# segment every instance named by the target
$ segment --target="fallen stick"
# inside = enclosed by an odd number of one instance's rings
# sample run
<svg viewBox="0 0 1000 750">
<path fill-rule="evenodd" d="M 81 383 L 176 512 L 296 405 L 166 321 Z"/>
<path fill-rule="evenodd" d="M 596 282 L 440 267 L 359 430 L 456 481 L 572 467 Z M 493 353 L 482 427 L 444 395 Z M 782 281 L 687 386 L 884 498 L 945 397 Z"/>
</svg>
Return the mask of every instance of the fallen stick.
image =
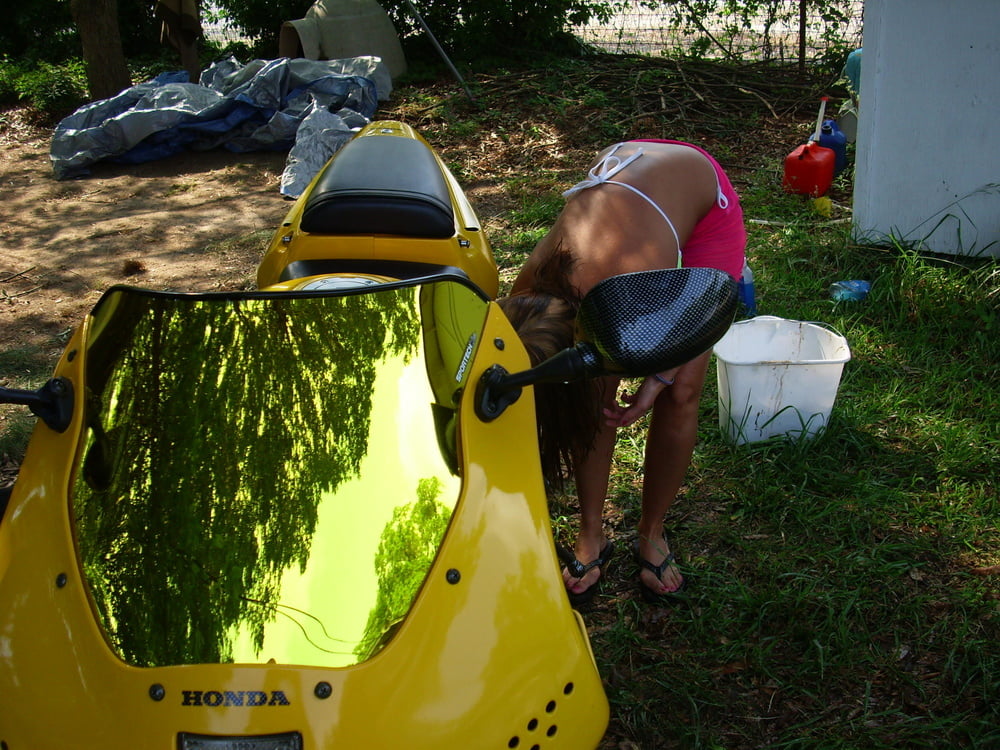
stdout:
<svg viewBox="0 0 1000 750">
<path fill-rule="evenodd" d="M 36 268 L 34 266 L 20 272 L 15 273 L 4 278 L 0 279 L 0 283 L 4 283 L 10 281 L 28 273 Z"/>
</svg>

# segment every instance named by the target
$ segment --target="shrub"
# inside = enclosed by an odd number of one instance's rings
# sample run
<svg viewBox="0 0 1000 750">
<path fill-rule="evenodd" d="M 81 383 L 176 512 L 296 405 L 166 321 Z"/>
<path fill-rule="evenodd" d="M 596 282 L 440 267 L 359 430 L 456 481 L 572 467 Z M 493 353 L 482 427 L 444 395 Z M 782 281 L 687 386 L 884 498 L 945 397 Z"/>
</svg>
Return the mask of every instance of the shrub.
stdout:
<svg viewBox="0 0 1000 750">
<path fill-rule="evenodd" d="M 7 106 L 17 103 L 20 97 L 16 87 L 16 83 L 18 79 L 23 73 L 23 67 L 5 58 L 0 60 L 0 106 Z"/>
<path fill-rule="evenodd" d="M 87 78 L 82 60 L 75 60 L 58 65 L 43 62 L 29 70 L 22 70 L 13 83 L 19 100 L 29 104 L 36 109 L 56 119 L 68 114 L 87 101 Z"/>
</svg>

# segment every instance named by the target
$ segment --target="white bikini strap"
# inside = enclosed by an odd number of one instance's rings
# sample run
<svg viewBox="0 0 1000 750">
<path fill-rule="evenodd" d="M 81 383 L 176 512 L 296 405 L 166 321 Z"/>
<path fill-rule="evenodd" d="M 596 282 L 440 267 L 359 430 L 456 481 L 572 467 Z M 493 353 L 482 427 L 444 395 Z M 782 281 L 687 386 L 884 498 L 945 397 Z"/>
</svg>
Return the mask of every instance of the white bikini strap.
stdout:
<svg viewBox="0 0 1000 750">
<path fill-rule="evenodd" d="M 605 184 L 612 184 L 626 188 L 647 201 L 661 216 L 667 224 L 674 236 L 678 254 L 678 266 L 680 263 L 681 245 L 678 234 L 672 222 L 662 209 L 650 198 L 632 185 L 610 179 L 645 153 L 641 147 L 634 153 L 623 161 L 614 154 L 622 144 L 618 143 L 588 172 L 588 178 L 578 183 L 563 193 L 565 198 L 583 190 Z M 720 187 L 720 197 L 725 198 L 721 194 Z"/>
<path fill-rule="evenodd" d="M 589 171 L 588 178 L 578 183 L 563 193 L 563 197 L 568 197 L 578 192 L 610 181 L 613 177 L 643 154 L 643 149 L 639 148 L 630 156 L 623 161 L 613 154 L 624 144 L 618 143 L 596 164 Z"/>
<path fill-rule="evenodd" d="M 724 210 L 729 207 L 729 200 L 722 190 L 720 179 L 718 174 L 716 171 L 717 187 L 717 203 L 720 208 Z"/>
</svg>

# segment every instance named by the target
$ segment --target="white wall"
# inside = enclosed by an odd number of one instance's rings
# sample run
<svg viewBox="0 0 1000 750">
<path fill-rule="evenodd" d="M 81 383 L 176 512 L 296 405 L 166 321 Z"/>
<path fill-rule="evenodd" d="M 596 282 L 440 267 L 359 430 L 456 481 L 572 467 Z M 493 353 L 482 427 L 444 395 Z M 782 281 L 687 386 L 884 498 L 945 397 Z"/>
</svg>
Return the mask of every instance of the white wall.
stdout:
<svg viewBox="0 0 1000 750">
<path fill-rule="evenodd" d="M 854 203 L 854 235 L 861 240 L 884 242 L 891 236 L 939 253 L 1000 256 L 1000 0 L 867 0 L 865 6 L 860 115 L 858 125 Z"/>
</svg>

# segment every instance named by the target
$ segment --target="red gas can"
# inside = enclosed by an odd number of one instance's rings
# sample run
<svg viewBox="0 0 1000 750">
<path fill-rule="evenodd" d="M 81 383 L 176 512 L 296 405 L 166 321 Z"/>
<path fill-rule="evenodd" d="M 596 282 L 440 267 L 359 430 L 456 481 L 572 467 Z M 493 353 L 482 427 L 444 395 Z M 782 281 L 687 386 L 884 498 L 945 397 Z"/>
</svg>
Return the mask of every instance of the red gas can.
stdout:
<svg viewBox="0 0 1000 750">
<path fill-rule="evenodd" d="M 820 197 L 826 194 L 833 180 L 835 164 L 835 152 L 831 149 L 819 146 L 816 142 L 811 141 L 798 147 L 787 156 L 784 163 L 783 187 L 786 192 Z"/>
</svg>

